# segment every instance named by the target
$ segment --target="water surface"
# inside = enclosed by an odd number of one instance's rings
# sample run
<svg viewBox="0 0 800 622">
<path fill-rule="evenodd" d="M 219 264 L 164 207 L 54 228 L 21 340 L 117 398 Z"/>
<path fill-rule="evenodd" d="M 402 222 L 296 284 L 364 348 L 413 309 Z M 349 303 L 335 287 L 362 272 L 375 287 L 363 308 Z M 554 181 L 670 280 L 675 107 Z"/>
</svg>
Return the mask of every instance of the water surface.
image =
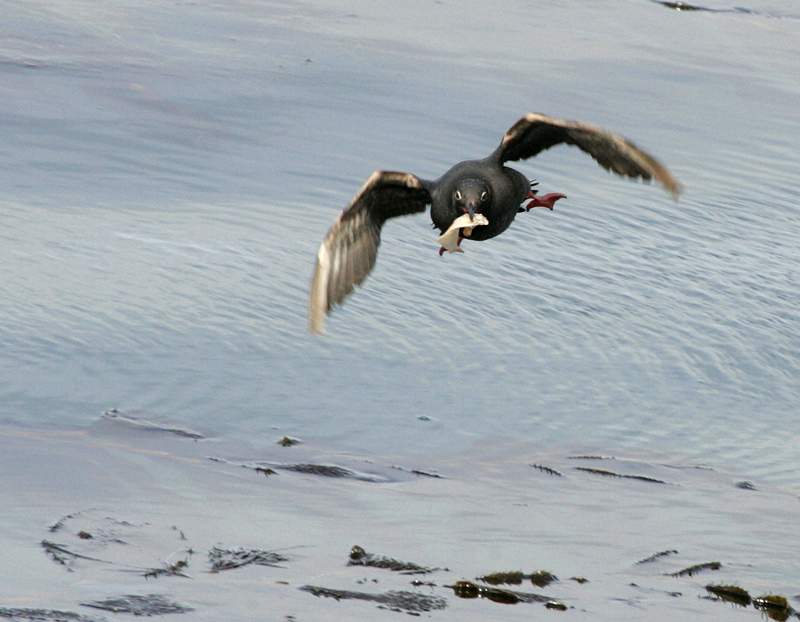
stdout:
<svg viewBox="0 0 800 622">
<path fill-rule="evenodd" d="M 265 610 L 311 619 L 340 615 L 375 620 L 375 605 L 360 602 L 339 608 L 294 589 L 304 583 L 354 590 L 364 577 L 390 589 L 410 589 L 396 578 L 342 570 L 350 545 L 455 570 L 436 585 L 491 572 L 538 569 L 592 575 L 588 589 L 563 579 L 554 595 L 602 619 L 674 619 L 676 610 L 715 620 L 727 606 L 698 599 L 710 577 L 674 580 L 663 573 L 718 558 L 726 569 L 719 579 L 762 593 L 796 594 L 795 530 L 800 396 L 800 191 L 800 13 L 792 3 L 755 0 L 738 7 L 714 0 L 702 11 L 677 11 L 647 0 L 581 4 L 558 2 L 329 2 L 11 2 L 0 6 L 0 259 L 0 420 L 2 424 L 4 532 L 19 571 L 3 605 L 74 609 L 82 602 L 151 590 L 141 577 L 93 570 L 73 575 L 46 557 L 38 544 L 58 518 L 90 508 L 157 526 L 184 525 L 198 550 L 225 539 L 230 545 L 298 548 L 286 573 L 225 575 L 218 583 L 158 583 L 196 610 L 186 618 L 262 619 Z M 317 246 L 339 212 L 375 169 L 403 170 L 434 179 L 459 160 L 487 156 L 514 122 L 529 110 L 586 121 L 620 132 L 664 160 L 686 188 L 678 204 L 656 187 L 615 178 L 577 150 L 561 147 L 518 166 L 545 191 L 568 194 L 555 211 L 524 213 L 504 236 L 440 259 L 427 216 L 387 224 L 377 268 L 361 290 L 332 315 L 325 338 L 313 338 L 306 329 L 306 297 Z M 280 460 L 274 442 L 284 434 L 302 439 L 303 459 L 368 470 L 403 465 L 407 477 L 372 485 L 295 475 L 269 479 L 274 504 L 261 505 L 261 485 L 235 461 Z M 198 430 L 212 441 L 176 446 L 96 424 L 110 408 L 173 428 Z M 613 455 L 615 467 L 669 482 L 662 488 L 573 471 L 569 455 Z M 442 619 L 497 619 L 497 603 L 457 602 L 451 593 Z M 682 556 L 651 572 L 634 565 L 639 558 L 674 547 Z M 534 462 L 570 473 L 566 479 L 547 479 Z M 506 608 L 503 619 L 529 619 L 532 609 Z M 436 470 L 448 479 L 409 477 L 413 468 Z M 212 468 L 208 455 L 230 460 Z"/>
<path fill-rule="evenodd" d="M 798 334 L 798 136 L 798 16 L 790 4 L 759 2 L 734 12 L 676 12 L 654 2 L 599 3 L 579 10 L 560 2 L 524 3 L 506 1 L 487 7 L 414 2 L 402 10 L 356 3 L 109 4 L 10 2 L 3 7 L 2 192 L 2 419 L 16 424 L 82 427 L 110 406 L 143 411 L 231 436 L 264 436 L 272 429 L 375 449 L 402 446 L 436 452 L 456 450 L 487 434 L 506 434 L 536 443 L 665 449 L 717 464 L 735 465 L 775 483 L 796 485 L 800 344 Z M 434 179 L 457 160 L 489 154 L 511 123 L 529 110 L 592 122 L 625 134 L 666 161 L 687 189 L 677 205 L 658 189 L 615 179 L 574 149 L 560 148 L 519 166 L 545 190 L 569 195 L 554 213 L 531 212 L 499 240 L 466 246 L 467 254 L 439 259 L 425 216 L 388 224 L 376 273 L 346 307 L 334 314 L 325 339 L 306 334 L 305 302 L 315 249 L 332 220 L 375 168 L 399 169 Z M 458 338 L 462 325 L 480 328 L 480 335 Z"/>
</svg>

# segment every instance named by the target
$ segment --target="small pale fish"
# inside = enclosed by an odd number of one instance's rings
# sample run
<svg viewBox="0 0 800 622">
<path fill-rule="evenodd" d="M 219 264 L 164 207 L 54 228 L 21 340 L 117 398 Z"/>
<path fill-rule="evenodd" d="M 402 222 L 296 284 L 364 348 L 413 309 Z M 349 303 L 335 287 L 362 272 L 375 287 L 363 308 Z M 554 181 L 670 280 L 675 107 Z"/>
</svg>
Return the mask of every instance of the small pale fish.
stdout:
<svg viewBox="0 0 800 622">
<path fill-rule="evenodd" d="M 473 228 L 477 226 L 487 225 L 490 223 L 483 214 L 476 213 L 471 220 L 469 214 L 465 214 L 454 220 L 446 232 L 437 239 L 437 243 L 450 253 L 457 252 L 464 252 L 458 244 L 459 230 L 463 228 L 463 234 L 466 238 L 470 236 Z"/>
</svg>

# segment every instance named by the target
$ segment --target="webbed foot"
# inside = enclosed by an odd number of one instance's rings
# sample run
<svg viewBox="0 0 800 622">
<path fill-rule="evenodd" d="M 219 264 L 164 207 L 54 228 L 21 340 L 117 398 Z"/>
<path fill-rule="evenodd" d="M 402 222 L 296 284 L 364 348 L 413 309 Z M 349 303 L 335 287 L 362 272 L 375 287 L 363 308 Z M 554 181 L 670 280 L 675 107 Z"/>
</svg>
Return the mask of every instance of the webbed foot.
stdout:
<svg viewBox="0 0 800 622">
<path fill-rule="evenodd" d="M 552 193 L 541 196 L 536 195 L 531 191 L 526 195 L 525 200 L 531 199 L 530 203 L 525 206 L 525 210 L 528 211 L 536 207 L 545 207 L 551 210 L 553 210 L 556 201 L 563 198 L 568 198 L 563 193 Z"/>
</svg>

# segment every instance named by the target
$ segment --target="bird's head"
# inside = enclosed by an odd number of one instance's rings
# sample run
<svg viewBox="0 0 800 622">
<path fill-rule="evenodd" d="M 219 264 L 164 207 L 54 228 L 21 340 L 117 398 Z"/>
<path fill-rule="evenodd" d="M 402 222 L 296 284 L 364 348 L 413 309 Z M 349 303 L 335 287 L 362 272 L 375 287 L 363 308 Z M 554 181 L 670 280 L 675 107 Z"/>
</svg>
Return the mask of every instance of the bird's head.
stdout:
<svg viewBox="0 0 800 622">
<path fill-rule="evenodd" d="M 483 213 L 483 209 L 491 204 L 491 190 L 486 183 L 478 179 L 470 179 L 459 180 L 453 192 L 452 197 L 453 205 L 459 213 L 463 212 L 469 214 L 471 221 L 476 213 Z"/>
</svg>

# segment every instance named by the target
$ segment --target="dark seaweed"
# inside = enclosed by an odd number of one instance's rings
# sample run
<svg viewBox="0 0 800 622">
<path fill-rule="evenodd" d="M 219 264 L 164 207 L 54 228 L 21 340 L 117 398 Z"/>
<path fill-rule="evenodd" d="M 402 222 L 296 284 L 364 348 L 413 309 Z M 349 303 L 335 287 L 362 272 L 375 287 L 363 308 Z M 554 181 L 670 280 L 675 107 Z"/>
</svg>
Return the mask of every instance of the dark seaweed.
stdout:
<svg viewBox="0 0 800 622">
<path fill-rule="evenodd" d="M 518 604 L 519 598 L 513 591 L 492 587 L 483 587 L 467 581 L 460 581 L 455 584 L 447 587 L 453 589 L 455 595 L 465 599 L 484 598 L 503 604 Z"/>
<path fill-rule="evenodd" d="M 67 521 L 77 517 L 83 513 L 83 511 L 79 511 L 64 516 L 50 526 L 49 526 L 48 530 L 51 532 L 55 532 L 62 528 Z"/>
<path fill-rule="evenodd" d="M 356 545 L 351 549 L 349 557 L 348 565 L 353 565 L 366 566 L 387 569 L 405 574 L 426 574 L 443 569 L 422 566 L 412 562 L 406 562 L 387 557 L 366 552 L 362 547 Z"/>
<path fill-rule="evenodd" d="M 658 552 L 648 557 L 638 561 L 637 564 L 641 564 L 648 563 L 652 562 L 658 559 L 669 555 L 678 554 L 678 550 L 663 550 L 665 551 Z"/>
<path fill-rule="evenodd" d="M 371 482 L 384 481 L 376 476 L 365 475 L 340 466 L 312 464 L 298 463 L 300 464 L 285 464 L 274 465 L 276 468 L 301 473 L 336 478 L 348 478 Z"/>
<path fill-rule="evenodd" d="M 551 583 L 558 580 L 556 576 L 547 571 L 538 571 L 528 574 L 523 573 L 519 571 L 513 572 L 500 572 L 482 576 L 476 579 L 490 585 L 520 585 L 523 580 L 530 580 L 531 583 L 539 587 L 545 587 Z"/>
<path fill-rule="evenodd" d="M 713 10 L 708 8 L 692 5 L 682 2 L 678 2 L 658 0 L 654 0 L 655 2 L 664 6 L 671 9 L 681 11 L 704 11 L 713 12 Z"/>
<path fill-rule="evenodd" d="M 469 599 L 476 598 L 485 598 L 494 602 L 505 604 L 530 603 L 544 603 L 554 600 L 547 596 L 533 593 L 521 592 L 492 587 L 480 586 L 468 581 L 458 581 L 453 585 L 443 586 L 453 589 L 455 595 L 461 598 Z"/>
<path fill-rule="evenodd" d="M 534 571 L 529 577 L 532 584 L 538 587 L 545 587 L 553 582 L 558 581 L 558 578 L 553 574 L 547 571 Z"/>
<path fill-rule="evenodd" d="M 702 571 L 709 570 L 719 570 L 722 566 L 721 562 L 714 561 L 716 562 L 711 562 L 694 565 L 673 573 L 668 573 L 667 576 L 677 577 L 690 576 Z"/>
<path fill-rule="evenodd" d="M 787 599 L 781 596 L 768 594 L 753 598 L 752 603 L 755 608 L 765 612 L 773 619 L 784 620 L 794 611 L 789 605 Z"/>
<path fill-rule="evenodd" d="M 445 478 L 441 475 L 418 469 L 410 469 L 392 464 L 390 468 L 401 471 L 410 473 L 418 476 L 422 476 L 440 479 L 444 479 Z"/>
<path fill-rule="evenodd" d="M 505 584 L 510 585 L 520 585 L 527 576 L 519 570 L 514 572 L 499 572 L 486 575 L 477 578 L 477 580 L 493 585 L 501 585 Z"/>
<path fill-rule="evenodd" d="M 40 544 L 51 559 L 57 563 L 66 567 L 68 571 L 72 571 L 72 563 L 77 559 L 84 559 L 104 563 L 112 563 L 105 560 L 83 555 L 70 551 L 65 545 L 61 545 L 47 540 L 42 540 Z"/>
<path fill-rule="evenodd" d="M 530 466 L 537 469 L 546 474 L 554 476 L 563 477 L 563 474 L 558 471 L 546 466 L 535 464 L 531 464 Z"/>
<path fill-rule="evenodd" d="M 309 463 L 286 464 L 278 463 L 266 463 L 249 461 L 245 462 L 232 461 L 215 457 L 208 457 L 208 459 L 217 462 L 241 466 L 269 476 L 277 472 L 273 469 L 278 469 L 300 473 L 333 478 L 344 478 L 377 483 L 382 483 L 388 481 L 385 477 L 362 473 L 343 467 L 334 465 L 325 465 Z"/>
<path fill-rule="evenodd" d="M 0 618 L 23 622 L 99 622 L 106 619 L 80 614 L 75 612 L 27 608 L 10 608 L 0 607 Z"/>
<path fill-rule="evenodd" d="M 771 619 L 783 622 L 793 615 L 800 618 L 800 614 L 793 609 L 786 598 L 782 596 L 769 594 L 757 597 L 753 597 L 744 589 L 737 586 L 708 584 L 705 587 L 714 600 L 720 600 L 744 607 L 752 604 L 754 608 L 763 612 Z"/>
<path fill-rule="evenodd" d="M 745 607 L 751 604 L 751 597 L 747 591 L 736 586 L 724 585 L 718 585 L 708 584 L 705 588 L 709 593 L 725 601 L 730 602 Z"/>
<path fill-rule="evenodd" d="M 340 466 L 310 463 L 281 463 L 254 461 L 240 461 L 211 456 L 207 456 L 206 459 L 216 462 L 248 468 L 268 476 L 278 473 L 275 469 L 332 478 L 351 479 L 373 483 L 384 483 L 392 481 L 384 476 L 378 474 L 364 473 Z M 427 475 L 431 477 L 441 477 L 421 471 L 410 471 L 418 475 Z"/>
<path fill-rule="evenodd" d="M 654 483 L 665 484 L 668 482 L 646 476 L 621 474 L 602 469 L 583 467 L 573 467 L 577 470 L 608 477 L 632 479 Z"/>
<path fill-rule="evenodd" d="M 160 568 L 153 568 L 147 569 L 143 572 L 142 576 L 146 578 L 157 578 L 161 576 L 178 576 L 186 578 L 191 578 L 184 571 L 188 566 L 188 560 L 181 560 L 173 564 L 168 564 Z"/>
<path fill-rule="evenodd" d="M 446 609 L 447 604 L 446 599 L 433 595 L 429 595 L 408 591 L 390 591 L 378 594 L 335 589 L 306 585 L 299 588 L 318 597 L 333 598 L 337 600 L 361 600 L 375 602 L 391 610 L 412 613 L 427 612 Z"/>
<path fill-rule="evenodd" d="M 722 13 L 735 13 L 749 15 L 763 15 L 763 13 L 743 7 L 719 8 L 720 9 L 689 4 L 681 1 L 663 0 L 651 0 L 654 2 L 670 9 L 682 12 L 699 12 Z"/>
<path fill-rule="evenodd" d="M 242 548 L 230 549 L 224 549 L 214 546 L 208 553 L 212 567 L 212 571 L 219 571 L 242 567 L 251 564 L 270 566 L 278 566 L 277 562 L 287 561 L 288 558 L 276 552 L 263 550 Z"/>
<path fill-rule="evenodd" d="M 81 604 L 85 606 L 105 610 L 117 613 L 131 613 L 137 616 L 151 616 L 191 612 L 193 608 L 176 602 L 163 595 L 157 594 L 148 594 L 146 595 L 128 595 L 96 601 Z"/>
<path fill-rule="evenodd" d="M 291 471 L 328 477 L 339 478 L 344 478 L 352 476 L 352 472 L 342 467 L 325 465 L 309 464 L 295 464 L 291 465 L 284 465 L 279 468 Z"/>
<path fill-rule="evenodd" d="M 162 432 L 194 440 L 202 440 L 206 438 L 203 434 L 190 430 L 177 427 L 172 427 L 141 419 L 122 414 L 115 408 L 103 413 L 102 417 L 123 422 L 130 426 L 150 432 Z"/>
<path fill-rule="evenodd" d="M 439 475 L 440 474 L 431 473 L 424 471 L 416 469 L 411 469 L 411 473 L 418 476 L 423 476 L 432 478 L 436 478 L 443 479 L 443 476 Z"/>
</svg>

